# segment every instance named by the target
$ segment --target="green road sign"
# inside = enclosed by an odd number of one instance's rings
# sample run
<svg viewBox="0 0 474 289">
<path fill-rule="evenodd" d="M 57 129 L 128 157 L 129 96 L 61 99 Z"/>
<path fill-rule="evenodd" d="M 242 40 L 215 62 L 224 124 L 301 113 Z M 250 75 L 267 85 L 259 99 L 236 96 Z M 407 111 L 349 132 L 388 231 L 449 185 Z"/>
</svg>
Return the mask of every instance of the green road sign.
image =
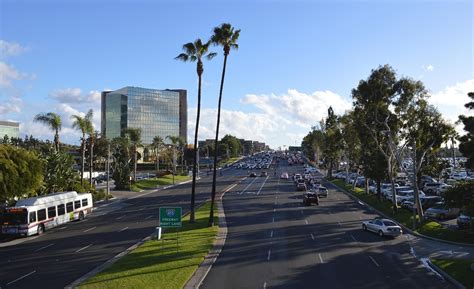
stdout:
<svg viewBox="0 0 474 289">
<path fill-rule="evenodd" d="M 163 227 L 182 227 L 182 208 L 180 207 L 160 207 L 159 210 L 159 214 L 160 226 Z"/>
</svg>

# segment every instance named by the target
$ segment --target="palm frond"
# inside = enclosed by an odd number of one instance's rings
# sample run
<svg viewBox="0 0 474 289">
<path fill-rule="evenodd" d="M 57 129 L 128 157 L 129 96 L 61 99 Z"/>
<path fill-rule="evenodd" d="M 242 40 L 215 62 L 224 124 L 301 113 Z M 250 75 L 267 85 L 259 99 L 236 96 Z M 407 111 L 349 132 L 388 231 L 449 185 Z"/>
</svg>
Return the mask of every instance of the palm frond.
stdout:
<svg viewBox="0 0 474 289">
<path fill-rule="evenodd" d="M 190 57 L 186 54 L 184 53 L 179 54 L 177 57 L 175 57 L 176 60 L 180 60 L 184 62 L 187 62 L 189 58 Z"/>
<path fill-rule="evenodd" d="M 194 44 L 195 43 L 190 42 L 188 43 L 187 43 L 183 45 L 183 49 L 187 55 L 192 55 L 196 53 L 196 48 Z"/>
<path fill-rule="evenodd" d="M 216 56 L 217 56 L 217 53 L 213 52 L 206 55 L 207 60 L 210 60 Z"/>
</svg>

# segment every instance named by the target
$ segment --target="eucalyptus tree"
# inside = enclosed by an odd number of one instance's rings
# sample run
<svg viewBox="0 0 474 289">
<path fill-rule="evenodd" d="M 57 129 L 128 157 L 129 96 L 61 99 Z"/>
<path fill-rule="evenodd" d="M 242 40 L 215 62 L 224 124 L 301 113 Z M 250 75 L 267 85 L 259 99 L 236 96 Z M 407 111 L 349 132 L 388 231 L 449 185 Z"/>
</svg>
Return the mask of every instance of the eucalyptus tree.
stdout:
<svg viewBox="0 0 474 289">
<path fill-rule="evenodd" d="M 154 149 L 155 155 L 156 166 L 156 170 L 159 171 L 159 162 L 160 152 L 162 149 L 164 145 L 164 143 L 163 138 L 159 136 L 155 136 L 153 139 L 152 145 Z"/>
<path fill-rule="evenodd" d="M 357 130 L 354 113 L 353 109 L 339 118 L 339 123 L 341 132 L 341 136 L 342 156 L 347 165 L 345 166 L 346 172 L 347 176 L 351 170 L 358 167 L 360 163 L 361 148 L 361 144 Z M 366 191 L 367 189 L 367 183 L 368 179 L 366 175 Z M 356 179 L 353 184 L 353 189 L 356 183 Z"/>
<path fill-rule="evenodd" d="M 72 115 L 71 118 L 73 119 L 72 128 L 74 128 L 78 130 L 82 133 L 81 144 L 81 187 L 83 184 L 85 163 L 86 137 L 85 137 L 88 130 L 88 124 L 86 119 L 87 118 L 80 115 Z"/>
<path fill-rule="evenodd" d="M 216 185 L 217 167 L 218 143 L 220 120 L 221 107 L 223 90 L 224 83 L 226 70 L 227 58 L 232 48 L 233 49 L 237 50 L 239 46 L 238 47 L 237 41 L 240 35 L 240 29 L 235 30 L 230 23 L 224 23 L 219 26 L 214 28 L 212 37 L 211 38 L 211 42 L 216 45 L 223 47 L 224 57 L 223 68 L 221 78 L 219 97 L 218 102 L 217 119 L 215 140 L 214 147 L 214 151 L 213 180 L 211 198 L 211 203 L 209 219 L 209 226 L 214 226 L 214 217 L 213 213 L 214 207 L 214 203 L 216 191 Z"/>
<path fill-rule="evenodd" d="M 467 158 L 466 166 L 472 170 L 474 170 L 474 116 L 468 116 L 460 115 L 459 120 L 463 123 L 466 134 L 459 138 L 460 143 L 459 148 L 460 152 Z M 472 100 L 464 105 L 467 109 L 474 110 L 474 91 L 467 94 Z"/>
<path fill-rule="evenodd" d="M 133 179 L 134 183 L 136 181 L 137 165 L 137 160 L 138 148 L 141 144 L 141 129 L 137 128 L 128 128 L 124 130 L 124 134 L 128 137 L 130 141 L 132 146 L 133 162 Z"/>
<path fill-rule="evenodd" d="M 341 149 L 342 149 L 341 144 L 342 137 L 341 132 L 339 126 L 339 118 L 335 115 L 331 106 L 328 109 L 328 116 L 325 121 L 325 131 L 324 146 L 323 151 L 325 158 L 326 163 L 327 161 L 328 169 L 327 174 L 328 178 L 332 178 L 332 170 L 335 164 L 339 160 Z"/>
<path fill-rule="evenodd" d="M 36 115 L 34 119 L 34 121 L 42 123 L 49 127 L 49 128 L 55 132 L 54 139 L 55 151 L 58 152 L 60 143 L 59 138 L 59 130 L 60 132 L 62 126 L 61 117 L 57 114 L 53 112 L 50 112 L 46 113 L 41 113 Z"/>
</svg>

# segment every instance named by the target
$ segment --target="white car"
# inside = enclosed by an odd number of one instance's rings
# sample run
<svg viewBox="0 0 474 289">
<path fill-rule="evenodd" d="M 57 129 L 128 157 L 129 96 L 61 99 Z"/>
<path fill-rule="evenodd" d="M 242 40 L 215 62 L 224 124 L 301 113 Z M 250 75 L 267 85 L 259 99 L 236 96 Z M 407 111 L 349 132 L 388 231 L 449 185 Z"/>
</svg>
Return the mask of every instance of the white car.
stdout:
<svg viewBox="0 0 474 289">
<path fill-rule="evenodd" d="M 366 231 L 371 231 L 376 233 L 381 237 L 387 236 L 391 236 L 395 237 L 401 235 L 402 231 L 401 227 L 394 222 L 388 219 L 376 218 L 375 219 L 367 221 L 363 221 L 362 224 L 362 229 Z"/>
</svg>

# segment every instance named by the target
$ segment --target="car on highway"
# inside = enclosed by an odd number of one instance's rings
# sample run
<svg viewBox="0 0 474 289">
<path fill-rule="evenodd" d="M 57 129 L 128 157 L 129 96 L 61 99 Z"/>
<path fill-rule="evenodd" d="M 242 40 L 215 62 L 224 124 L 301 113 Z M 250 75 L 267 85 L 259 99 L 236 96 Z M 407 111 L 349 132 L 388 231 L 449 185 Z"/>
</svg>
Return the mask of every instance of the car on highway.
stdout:
<svg viewBox="0 0 474 289">
<path fill-rule="evenodd" d="M 381 237 L 387 236 L 391 236 L 396 237 L 402 234 L 402 228 L 390 219 L 376 218 L 372 220 L 363 221 L 362 224 L 362 229 L 365 231 L 371 231 L 378 234 Z"/>
<path fill-rule="evenodd" d="M 317 193 L 313 192 L 306 192 L 303 196 L 303 204 L 307 206 L 309 206 L 314 203 L 314 204 L 319 205 L 319 198 Z"/>
<path fill-rule="evenodd" d="M 306 191 L 307 189 L 307 187 L 305 183 L 303 181 L 302 183 L 298 183 L 296 188 L 298 192 L 299 191 Z"/>
<path fill-rule="evenodd" d="M 268 174 L 266 171 L 262 171 L 260 175 L 261 177 L 265 177 L 269 175 Z"/>
<path fill-rule="evenodd" d="M 280 179 L 289 179 L 289 174 L 287 172 L 283 172 L 280 176 Z"/>
<path fill-rule="evenodd" d="M 317 193 L 319 197 L 323 197 L 323 196 L 327 198 L 328 196 L 328 189 L 325 187 L 320 185 L 317 189 Z"/>
<path fill-rule="evenodd" d="M 425 211 L 425 217 L 427 218 L 431 218 L 443 220 L 445 219 L 454 218 L 458 216 L 460 212 L 460 208 L 453 208 L 449 207 L 442 203 L 435 206 L 434 206 Z"/>
<path fill-rule="evenodd" d="M 257 177 L 257 174 L 255 172 L 251 172 L 249 175 L 249 177 Z"/>
<path fill-rule="evenodd" d="M 460 213 L 460 214 L 457 218 L 457 225 L 459 229 L 463 229 L 468 228 L 471 226 L 471 223 L 474 227 L 474 216 L 469 216 L 468 214 L 464 213 Z"/>
</svg>

